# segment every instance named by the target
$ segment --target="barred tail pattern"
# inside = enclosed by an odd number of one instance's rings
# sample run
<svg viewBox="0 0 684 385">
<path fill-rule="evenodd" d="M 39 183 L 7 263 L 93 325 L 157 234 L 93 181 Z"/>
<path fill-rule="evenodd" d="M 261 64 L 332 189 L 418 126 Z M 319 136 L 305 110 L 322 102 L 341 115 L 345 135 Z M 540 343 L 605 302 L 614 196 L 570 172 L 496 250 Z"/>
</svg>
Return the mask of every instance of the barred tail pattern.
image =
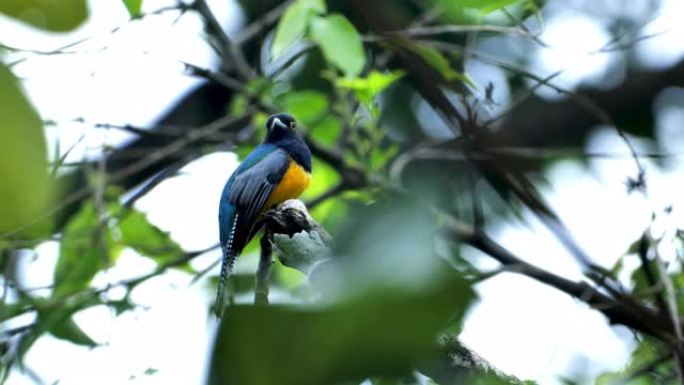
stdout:
<svg viewBox="0 0 684 385">
<path fill-rule="evenodd" d="M 223 310 L 225 306 L 225 295 L 227 279 L 232 270 L 236 258 L 236 254 L 232 247 L 234 236 L 238 222 L 238 215 L 236 212 L 232 227 L 227 241 L 225 245 L 221 245 L 222 253 L 222 260 L 217 293 L 214 309 L 216 316 L 220 318 L 223 313 Z"/>
</svg>

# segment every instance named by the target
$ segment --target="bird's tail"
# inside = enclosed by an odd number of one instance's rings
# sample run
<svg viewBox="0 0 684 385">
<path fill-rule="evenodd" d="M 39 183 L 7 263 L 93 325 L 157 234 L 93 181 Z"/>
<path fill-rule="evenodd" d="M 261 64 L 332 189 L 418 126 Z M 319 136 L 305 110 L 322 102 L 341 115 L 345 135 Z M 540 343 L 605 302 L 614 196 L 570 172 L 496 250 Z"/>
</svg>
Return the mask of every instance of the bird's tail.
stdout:
<svg viewBox="0 0 684 385">
<path fill-rule="evenodd" d="M 222 315 L 225 307 L 225 296 L 227 280 L 232 270 L 236 258 L 236 254 L 233 248 L 233 241 L 238 220 L 238 216 L 236 213 L 233 224 L 226 244 L 221 246 L 222 252 L 222 260 L 216 299 L 214 307 L 215 314 L 219 319 Z"/>
</svg>

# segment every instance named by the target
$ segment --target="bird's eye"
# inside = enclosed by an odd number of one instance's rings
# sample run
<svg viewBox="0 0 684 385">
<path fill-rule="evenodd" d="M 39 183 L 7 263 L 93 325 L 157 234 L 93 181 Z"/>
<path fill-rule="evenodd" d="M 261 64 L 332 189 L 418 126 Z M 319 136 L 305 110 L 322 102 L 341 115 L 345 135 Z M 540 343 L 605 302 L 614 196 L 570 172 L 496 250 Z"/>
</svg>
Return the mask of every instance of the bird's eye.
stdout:
<svg viewBox="0 0 684 385">
<path fill-rule="evenodd" d="M 295 128 L 296 130 L 296 122 L 292 121 L 291 123 L 290 121 L 290 128 L 294 130 Z"/>
</svg>

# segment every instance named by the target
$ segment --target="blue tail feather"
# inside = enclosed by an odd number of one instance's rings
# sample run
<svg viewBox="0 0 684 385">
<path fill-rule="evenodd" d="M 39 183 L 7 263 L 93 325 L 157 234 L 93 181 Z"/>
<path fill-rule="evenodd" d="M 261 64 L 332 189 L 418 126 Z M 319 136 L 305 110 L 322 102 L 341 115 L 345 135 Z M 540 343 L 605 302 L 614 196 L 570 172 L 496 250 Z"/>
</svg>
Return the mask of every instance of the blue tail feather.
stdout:
<svg viewBox="0 0 684 385">
<path fill-rule="evenodd" d="M 238 214 L 236 213 L 233 218 L 230 232 L 228 235 L 225 243 L 221 245 L 222 255 L 222 261 L 219 279 L 217 294 L 214 311 L 218 318 L 222 315 L 225 304 L 225 295 L 227 279 L 233 268 L 236 257 L 236 253 L 233 247 L 233 241 L 235 233 L 235 229 L 238 222 Z"/>
</svg>

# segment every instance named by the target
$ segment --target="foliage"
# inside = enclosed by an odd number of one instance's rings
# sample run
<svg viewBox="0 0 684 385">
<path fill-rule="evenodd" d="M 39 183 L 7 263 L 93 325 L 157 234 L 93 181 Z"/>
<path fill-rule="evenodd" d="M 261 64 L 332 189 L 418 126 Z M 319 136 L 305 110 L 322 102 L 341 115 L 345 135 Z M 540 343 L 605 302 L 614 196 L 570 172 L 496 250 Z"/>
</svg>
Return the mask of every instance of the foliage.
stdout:
<svg viewBox="0 0 684 385">
<path fill-rule="evenodd" d="M 0 145 L 0 181 L 0 210 L 3 214 L 0 218 L 0 232 L 5 232 L 29 225 L 32 219 L 36 217 L 44 208 L 50 193 L 50 185 L 46 165 L 46 147 L 40 118 L 23 94 L 17 81 L 7 68 L 0 64 L 0 132 L 3 137 L 13 139 L 3 141 Z M 22 165 L 21 169 L 15 166 Z"/>
<path fill-rule="evenodd" d="M 410 373 L 412 366 L 432 351 L 435 336 L 448 319 L 454 309 L 462 309 L 470 294 L 466 283 L 455 281 L 416 294 L 397 291 L 371 294 L 321 308 L 298 308 L 278 306 L 265 307 L 237 305 L 228 309 L 228 316 L 221 326 L 214 350 L 210 384 L 272 384 L 279 383 L 316 384 L 339 383 L 345 381 L 359 381 L 369 376 L 399 376 Z"/>
<path fill-rule="evenodd" d="M 123 0 L 123 2 L 125 6 L 131 17 L 137 17 L 141 15 L 141 10 L 143 1 L 141 0 Z"/>
<path fill-rule="evenodd" d="M 361 72 L 365 64 L 365 57 L 360 36 L 358 32 L 355 28 L 344 16 L 337 14 L 333 14 L 325 17 L 316 17 L 311 20 L 311 39 L 318 44 L 327 60 L 333 65 L 343 72 L 349 79 L 358 76 Z"/>
<path fill-rule="evenodd" d="M 78 171 L 63 167 L 64 153 L 47 160 L 43 121 L 24 93 L 11 65 L 0 64 L 0 384 L 7 378 L 8 368 L 21 363 L 33 344 L 47 334 L 80 346 L 97 349 L 98 343 L 75 320 L 76 313 L 95 306 L 109 306 L 118 315 L 135 308 L 130 293 L 136 286 L 174 269 L 201 280 L 206 272 L 192 270 L 188 262 L 204 252 L 183 250 L 167 232 L 153 224 L 134 202 L 185 162 L 228 143 L 242 160 L 263 136 L 268 114 L 285 110 L 296 118 L 313 153 L 314 184 L 303 196 L 314 218 L 334 236 L 333 261 L 322 285 L 276 263 L 268 285 L 287 294 L 288 303 L 258 307 L 235 299 L 219 328 L 208 369 L 210 384 L 420 384 L 417 374 L 429 376 L 431 383 L 450 383 L 466 366 L 439 345 L 440 337 L 454 338 L 475 298 L 475 284 L 503 271 L 525 275 L 564 292 L 602 313 L 609 322 L 628 327 L 635 335 L 636 347 L 626 368 L 597 378 L 599 384 L 676 383 L 684 345 L 678 332 L 684 314 L 684 274 L 680 260 L 665 264 L 661 249 L 672 246 L 651 234 L 650 227 L 609 272 L 587 263 L 583 252 L 538 189 L 539 176 L 551 162 L 576 158 L 552 146 L 583 143 L 594 125 L 617 122 L 616 131 L 629 144 L 625 132 L 653 137 L 652 107 L 656 95 L 619 116 L 608 110 L 617 104 L 612 93 L 601 106 L 517 66 L 528 65 L 522 56 L 515 65 L 493 58 L 472 48 L 478 38 L 521 38 L 526 44 L 545 44 L 521 21 L 530 16 L 542 17 L 536 1 L 431 0 L 426 2 L 295 0 L 280 8 L 279 18 L 254 7 L 257 2 L 243 1 L 247 35 L 227 36 L 203 0 L 177 6 L 181 18 L 193 11 L 206 25 L 206 38 L 223 61 L 217 68 L 189 71 L 207 81 L 200 89 L 210 97 L 176 105 L 155 131 L 128 126 L 119 127 L 140 136 L 130 147 L 106 148 L 102 171 L 97 160 L 85 159 Z M 578 260 L 585 274 L 585 281 L 576 282 L 536 267 L 508 251 L 487 234 L 495 225 L 535 215 Z M 0 13 L 55 33 L 75 29 L 88 16 L 85 1 L 9 1 L 0 4 Z M 46 241 L 59 242 L 59 254 L 48 291 L 24 287 L 13 260 Z M 125 248 L 155 263 L 152 271 L 127 280 L 98 284 Z M 476 84 L 466 71 L 466 62 L 478 60 L 506 71 L 506 84 Z M 238 270 L 229 280 L 235 298 L 248 298 L 256 294 L 255 273 Z M 520 383 L 516 378 L 476 371 L 468 383 Z M 504 268 L 491 272 L 463 252 L 466 246 L 496 260 Z M 543 101 L 532 93 L 543 84 L 569 97 L 568 100 Z M 130 17 L 139 21 L 147 16 L 142 11 L 143 0 L 121 0 Z M 512 95 L 521 96 L 505 107 L 493 99 L 494 89 L 509 87 Z M 639 174 L 631 179 L 636 190 L 646 183 L 637 153 L 633 154 Z M 259 237 L 245 248 L 241 260 L 257 258 Z M 539 132 L 528 129 L 545 116 L 552 122 Z M 115 299 L 106 294 L 114 287 L 124 289 Z M 214 290 L 216 277 L 201 281 Z M 221 87 L 221 92 L 210 92 L 203 87 Z M 564 123 L 572 129 L 556 131 Z"/>
<path fill-rule="evenodd" d="M 5 0 L 0 3 L 0 12 L 36 27 L 52 31 L 57 31 L 62 32 L 71 30 L 77 27 L 86 19 L 88 11 L 85 0 Z"/>
<path fill-rule="evenodd" d="M 286 10 L 281 18 L 276 30 L 274 40 L 270 50 L 273 57 L 278 57 L 288 48 L 304 36 L 311 20 L 316 14 L 326 13 L 326 3 L 322 0 L 297 0 Z"/>
</svg>

